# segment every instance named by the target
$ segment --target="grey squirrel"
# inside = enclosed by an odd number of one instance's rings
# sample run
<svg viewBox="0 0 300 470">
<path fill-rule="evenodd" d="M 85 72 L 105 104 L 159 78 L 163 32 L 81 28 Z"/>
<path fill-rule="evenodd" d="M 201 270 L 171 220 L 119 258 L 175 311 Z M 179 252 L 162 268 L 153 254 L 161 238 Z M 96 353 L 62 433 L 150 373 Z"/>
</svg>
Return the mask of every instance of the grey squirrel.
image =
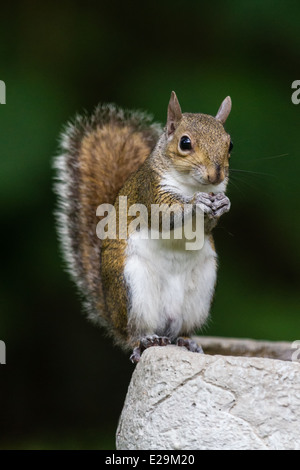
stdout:
<svg viewBox="0 0 300 470">
<path fill-rule="evenodd" d="M 201 347 L 187 337 L 203 325 L 207 319 L 215 287 L 217 265 L 215 248 L 211 232 L 221 215 L 230 210 L 230 201 L 225 194 L 229 172 L 229 161 L 232 144 L 230 136 L 223 127 L 231 109 L 231 100 L 228 96 L 222 103 L 215 117 L 204 114 L 182 113 L 176 94 L 172 92 L 168 107 L 166 127 L 162 128 L 143 113 L 124 111 L 112 105 L 99 105 L 91 116 L 77 116 L 73 122 L 68 124 L 61 138 L 61 154 L 54 160 L 57 171 L 55 190 L 59 198 L 57 213 L 58 229 L 68 270 L 83 296 L 84 304 L 90 319 L 105 327 L 116 343 L 125 349 L 132 349 L 131 362 L 138 362 L 144 349 L 154 345 L 166 345 L 173 342 L 192 351 L 201 352 Z M 96 232 L 98 220 L 96 216 L 97 207 L 102 203 L 113 204 L 115 215 L 119 215 L 119 196 L 127 196 L 128 206 L 141 203 L 150 211 L 153 204 L 176 205 L 175 217 L 183 217 L 184 206 L 191 207 L 191 218 L 196 204 L 204 213 L 204 237 L 202 249 L 195 251 L 186 250 L 181 240 L 168 239 L 141 239 L 138 235 L 138 229 L 132 230 L 126 238 L 98 239 Z"/>
</svg>

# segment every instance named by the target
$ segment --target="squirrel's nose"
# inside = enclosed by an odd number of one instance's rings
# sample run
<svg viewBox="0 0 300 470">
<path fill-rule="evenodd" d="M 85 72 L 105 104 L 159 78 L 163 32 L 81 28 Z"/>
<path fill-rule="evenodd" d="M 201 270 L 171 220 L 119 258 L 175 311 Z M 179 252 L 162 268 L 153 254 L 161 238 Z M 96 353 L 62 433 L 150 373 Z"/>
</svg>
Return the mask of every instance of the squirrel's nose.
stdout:
<svg viewBox="0 0 300 470">
<path fill-rule="evenodd" d="M 207 176 L 208 181 L 212 184 L 217 184 L 223 181 L 224 179 L 224 173 L 221 169 L 221 165 L 217 164 L 208 169 Z"/>
</svg>

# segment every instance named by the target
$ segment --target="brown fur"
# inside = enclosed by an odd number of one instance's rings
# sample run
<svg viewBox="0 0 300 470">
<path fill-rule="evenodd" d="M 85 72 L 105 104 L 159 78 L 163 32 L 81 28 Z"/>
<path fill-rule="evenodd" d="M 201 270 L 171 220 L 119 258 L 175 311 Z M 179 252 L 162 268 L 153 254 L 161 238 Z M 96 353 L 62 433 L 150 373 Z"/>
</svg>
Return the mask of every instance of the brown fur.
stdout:
<svg viewBox="0 0 300 470">
<path fill-rule="evenodd" d="M 124 272 L 125 252 L 127 245 L 127 240 L 117 239 L 115 240 L 107 239 L 102 241 L 101 260 L 101 276 L 103 288 L 105 293 L 106 313 L 107 317 L 111 323 L 112 332 L 115 339 L 124 349 L 136 346 L 135 340 L 132 341 L 132 337 L 128 331 L 128 321 L 127 312 L 130 301 L 130 294 L 127 290 L 124 278 Z M 118 196 L 127 196 L 127 203 L 128 207 L 138 201 L 146 206 L 150 215 L 150 205 L 154 198 L 154 189 L 158 182 L 155 177 L 155 173 L 150 171 L 148 167 L 149 163 L 149 157 L 140 168 L 128 178 L 124 185 L 119 192 Z M 119 227 L 119 200 L 117 197 L 115 203 L 117 226 L 117 235 Z M 128 226 L 132 220 L 134 217 L 128 217 Z"/>
<path fill-rule="evenodd" d="M 91 290 L 99 289 L 98 296 L 102 299 L 101 285 L 94 286 L 95 279 L 89 274 L 99 269 L 100 241 L 96 235 L 97 220 L 95 216 L 98 205 L 104 203 L 113 204 L 118 193 L 128 176 L 140 166 L 149 154 L 151 150 L 139 132 L 135 132 L 133 128 L 126 125 L 122 127 L 113 123 L 109 123 L 87 135 L 83 139 L 79 153 L 79 165 L 81 177 L 80 194 L 80 203 L 83 209 L 82 214 L 80 234 L 82 251 L 82 260 L 83 268 Z M 102 303 L 97 305 L 97 309 L 102 308 Z"/>
<path fill-rule="evenodd" d="M 60 198 L 58 214 L 58 219 L 63 247 L 69 270 L 85 299 L 85 302 L 90 318 L 110 327 L 111 321 L 105 303 L 100 275 L 101 263 L 101 242 L 96 234 L 96 227 L 98 220 L 96 216 L 96 210 L 99 205 L 105 203 L 113 204 L 120 189 L 129 175 L 133 173 L 143 162 L 153 149 L 161 131 L 158 125 L 151 123 L 151 119 L 143 113 L 123 111 L 113 106 L 99 106 L 90 117 L 76 117 L 75 122 L 68 125 L 62 140 L 62 155 L 55 160 L 58 171 L 56 190 Z M 115 284 L 117 292 L 119 284 L 119 279 L 115 278 L 116 270 L 113 262 L 109 274 L 110 284 Z M 121 253 L 115 264 L 122 263 Z M 118 324 L 117 329 L 122 327 Z"/>
<path fill-rule="evenodd" d="M 70 272 L 84 296 L 90 318 L 106 325 L 117 343 L 125 348 L 135 346 L 134 325 L 128 325 L 127 313 L 130 308 L 130 293 L 124 279 L 124 269 L 127 241 L 121 239 L 100 241 L 96 234 L 97 217 L 96 210 L 99 205 L 105 203 L 114 204 L 117 217 L 117 232 L 118 234 L 119 202 L 117 195 L 127 196 L 128 207 L 136 202 L 147 206 L 150 224 L 151 204 L 178 204 L 180 214 L 186 201 L 184 196 L 167 190 L 160 185 L 161 178 L 165 171 L 173 167 L 184 174 L 201 167 L 205 169 L 207 181 L 214 184 L 228 177 L 228 150 L 230 138 L 219 121 L 210 116 L 199 114 L 182 114 L 174 93 L 173 98 L 173 109 L 169 107 L 169 119 L 165 132 L 158 141 L 161 128 L 152 124 L 147 116 L 136 113 L 124 112 L 112 106 L 98 107 L 91 117 L 78 118 L 68 128 L 62 145 L 63 155 L 57 159 L 58 179 L 57 192 L 60 196 L 59 221 L 64 249 Z M 178 146 L 181 136 L 187 132 L 194 147 L 191 152 L 183 155 Z M 167 136 L 174 132 L 173 138 L 169 141 Z M 214 248 L 213 239 L 210 235 L 210 245 Z"/>
<path fill-rule="evenodd" d="M 228 149 L 230 141 L 230 136 L 225 132 L 222 124 L 211 116 L 202 114 L 196 114 L 184 113 L 175 133 L 174 137 L 167 149 L 166 154 L 172 161 L 174 166 L 181 172 L 189 171 L 194 168 L 196 169 L 200 166 L 205 168 L 208 181 L 215 183 L 222 180 L 228 176 L 229 163 L 228 158 Z M 193 150 L 185 154 L 179 152 L 178 145 L 181 136 L 187 134 L 187 128 L 189 137 L 191 138 Z"/>
<path fill-rule="evenodd" d="M 228 134 L 224 131 L 224 127 L 211 116 L 184 114 L 176 130 L 175 135 L 172 141 L 161 146 L 158 144 L 151 155 L 147 158 L 137 171 L 128 178 L 118 194 L 120 196 L 127 196 L 127 206 L 137 203 L 145 205 L 148 211 L 148 225 L 150 229 L 151 204 L 166 204 L 170 206 L 176 204 L 180 213 L 184 212 L 183 207 L 186 202 L 184 197 L 166 190 L 159 184 L 164 171 L 173 165 L 176 169 L 180 166 L 181 171 L 189 171 L 201 163 L 207 168 L 219 163 L 222 169 L 219 176 L 222 180 L 228 172 L 228 149 L 230 138 Z M 122 347 L 134 347 L 136 344 L 135 325 L 128 324 L 127 312 L 130 307 L 130 296 L 124 278 L 124 264 L 127 244 L 126 240 L 112 240 L 108 239 L 103 241 L 101 253 L 101 275 L 106 302 L 107 315 L 110 320 L 114 336 Z M 187 156 L 178 155 L 178 142 L 181 135 L 188 130 L 193 142 L 193 153 Z M 117 197 L 115 205 L 117 220 L 119 220 L 119 203 Z M 212 234 L 209 238 L 213 249 L 215 249 Z M 128 216 L 128 225 L 132 222 Z"/>
</svg>

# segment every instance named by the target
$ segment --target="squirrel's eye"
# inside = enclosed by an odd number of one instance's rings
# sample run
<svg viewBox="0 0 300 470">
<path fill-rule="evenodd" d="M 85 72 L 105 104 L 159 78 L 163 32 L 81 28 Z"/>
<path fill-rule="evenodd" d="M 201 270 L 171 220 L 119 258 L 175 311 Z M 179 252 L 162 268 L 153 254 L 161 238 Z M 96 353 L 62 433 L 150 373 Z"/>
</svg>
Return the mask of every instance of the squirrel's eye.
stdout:
<svg viewBox="0 0 300 470">
<path fill-rule="evenodd" d="M 180 149 L 184 151 L 187 150 L 191 150 L 192 147 L 190 138 L 187 136 L 182 136 L 180 140 Z"/>
<path fill-rule="evenodd" d="M 233 143 L 230 139 L 229 152 L 230 153 L 232 151 L 233 147 Z"/>
</svg>

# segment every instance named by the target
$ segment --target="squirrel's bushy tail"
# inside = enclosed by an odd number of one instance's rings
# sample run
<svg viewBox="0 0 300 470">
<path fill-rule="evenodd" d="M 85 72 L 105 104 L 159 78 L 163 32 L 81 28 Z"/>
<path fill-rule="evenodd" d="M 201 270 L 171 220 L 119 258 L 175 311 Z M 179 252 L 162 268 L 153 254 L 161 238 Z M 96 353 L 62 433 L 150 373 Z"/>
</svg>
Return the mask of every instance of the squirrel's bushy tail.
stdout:
<svg viewBox="0 0 300 470">
<path fill-rule="evenodd" d="M 113 204 L 119 191 L 130 174 L 136 171 L 153 149 L 161 132 L 160 126 L 151 123 L 151 118 L 143 113 L 126 111 L 119 109 L 112 105 L 103 106 L 99 105 L 91 116 L 78 116 L 70 123 L 66 127 L 61 137 L 61 155 L 55 158 L 56 178 L 55 191 L 58 196 L 58 207 L 56 213 L 59 234 L 64 256 L 68 270 L 83 296 L 85 304 L 90 318 L 105 324 L 103 312 L 105 308 L 101 285 L 100 272 L 100 260 L 101 240 L 97 239 L 96 230 L 97 221 L 96 210 L 99 204 L 106 203 Z"/>
</svg>

